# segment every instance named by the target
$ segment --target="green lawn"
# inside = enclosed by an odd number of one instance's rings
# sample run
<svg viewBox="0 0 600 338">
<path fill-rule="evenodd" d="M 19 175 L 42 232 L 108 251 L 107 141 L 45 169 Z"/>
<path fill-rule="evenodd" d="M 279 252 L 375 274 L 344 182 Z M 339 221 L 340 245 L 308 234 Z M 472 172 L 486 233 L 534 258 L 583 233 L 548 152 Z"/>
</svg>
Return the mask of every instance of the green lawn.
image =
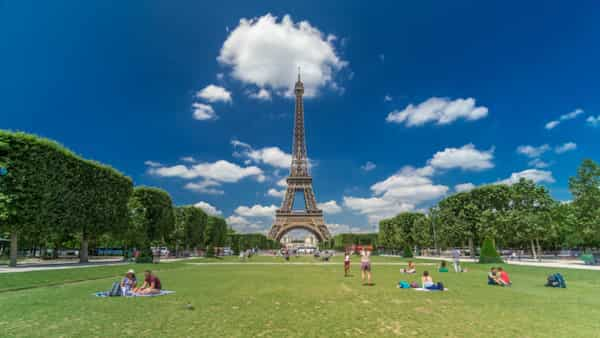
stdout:
<svg viewBox="0 0 600 338">
<path fill-rule="evenodd" d="M 373 269 L 375 286 L 362 286 L 357 264 L 353 265 L 352 277 L 344 278 L 339 256 L 329 265 L 302 265 L 286 264 L 274 265 L 252 264 L 256 262 L 282 262 L 281 258 L 255 257 L 249 263 L 232 265 L 209 264 L 193 265 L 186 262 L 166 263 L 154 266 L 165 288 L 178 291 L 174 295 L 152 298 L 95 298 L 93 292 L 107 289 L 115 278 L 130 266 L 116 266 L 40 272 L 0 274 L 0 336 L 87 337 L 145 336 L 164 337 L 240 337 L 263 336 L 267 337 L 408 336 L 433 337 L 586 337 L 597 336 L 600 329 L 600 272 L 561 270 L 567 279 L 569 289 L 551 289 L 542 287 L 548 269 L 507 266 L 515 285 L 511 288 L 486 286 L 487 266 L 469 265 L 470 271 L 466 273 L 433 273 L 434 279 L 443 281 L 450 291 L 439 293 L 396 289 L 399 279 L 416 280 L 417 276 L 406 277 L 398 273 L 399 266 L 382 264 L 400 262 L 400 258 L 374 258 Z M 200 263 L 238 262 L 236 258 L 221 260 L 194 260 Z M 314 259 L 305 257 L 290 261 L 312 263 Z M 420 262 L 418 270 L 437 270 Z M 14 290 L 17 286 L 29 289 Z M 141 271 L 144 266 L 133 266 Z"/>
</svg>

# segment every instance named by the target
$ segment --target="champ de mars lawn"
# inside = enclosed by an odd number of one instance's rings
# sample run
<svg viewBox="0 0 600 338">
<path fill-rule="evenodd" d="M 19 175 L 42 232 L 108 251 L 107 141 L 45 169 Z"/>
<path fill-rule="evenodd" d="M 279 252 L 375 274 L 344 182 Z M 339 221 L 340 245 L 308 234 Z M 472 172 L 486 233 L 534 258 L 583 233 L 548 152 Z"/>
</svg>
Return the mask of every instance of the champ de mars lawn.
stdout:
<svg viewBox="0 0 600 338">
<path fill-rule="evenodd" d="M 332 264 L 320 264 L 310 257 L 291 258 L 292 265 L 274 257 L 254 257 L 245 264 L 217 264 L 238 262 L 238 258 L 202 259 L 153 266 L 165 289 L 175 290 L 176 294 L 152 298 L 98 298 L 91 295 L 96 291 L 105 290 L 129 267 L 141 272 L 146 265 L 123 265 L 61 270 L 0 274 L 0 337 L 114 337 L 118 336 L 147 337 L 286 337 L 403 336 L 438 337 L 597 337 L 600 331 L 600 271 L 562 270 L 516 266 L 506 266 L 515 284 L 510 288 L 486 286 L 487 265 L 469 264 L 467 273 L 433 273 L 434 279 L 442 281 L 450 290 L 446 292 L 420 292 L 395 288 L 399 280 L 417 281 L 418 276 L 404 276 L 399 273 L 401 259 L 388 257 L 373 257 L 374 286 L 362 286 L 358 264 L 353 264 L 352 277 L 344 277 L 340 257 L 334 257 Z M 568 289 L 552 289 L 543 287 L 546 275 L 558 271 L 564 274 L 568 284 Z M 437 271 L 431 261 L 418 261 L 418 270 Z"/>
</svg>

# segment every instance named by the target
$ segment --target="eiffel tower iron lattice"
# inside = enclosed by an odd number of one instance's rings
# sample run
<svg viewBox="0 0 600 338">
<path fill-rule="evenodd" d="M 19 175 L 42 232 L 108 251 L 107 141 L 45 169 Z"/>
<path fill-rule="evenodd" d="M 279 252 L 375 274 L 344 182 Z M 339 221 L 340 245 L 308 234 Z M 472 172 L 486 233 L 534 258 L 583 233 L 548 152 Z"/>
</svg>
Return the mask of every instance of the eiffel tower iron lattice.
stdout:
<svg viewBox="0 0 600 338">
<path fill-rule="evenodd" d="M 282 204 L 281 208 L 276 211 L 275 221 L 269 233 L 269 237 L 278 241 L 288 232 L 294 229 L 304 229 L 314 234 L 320 242 L 331 238 L 330 233 L 325 224 L 322 210 L 318 208 L 312 184 L 312 178 L 310 175 L 305 136 L 303 99 L 304 87 L 299 74 L 294 88 L 295 96 L 294 134 L 293 139 L 292 160 L 290 174 L 287 179 L 287 189 Z M 293 207 L 296 193 L 303 193 L 304 199 L 304 210 L 294 210 Z"/>
</svg>

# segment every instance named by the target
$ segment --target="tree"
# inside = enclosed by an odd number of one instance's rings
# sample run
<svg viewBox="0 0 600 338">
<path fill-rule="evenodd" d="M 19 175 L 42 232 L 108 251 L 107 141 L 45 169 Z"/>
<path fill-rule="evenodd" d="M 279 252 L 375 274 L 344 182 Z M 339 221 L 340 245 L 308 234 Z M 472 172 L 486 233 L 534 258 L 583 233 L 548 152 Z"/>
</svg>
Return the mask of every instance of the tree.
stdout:
<svg viewBox="0 0 600 338">
<path fill-rule="evenodd" d="M 226 242 L 227 236 L 227 223 L 223 218 L 215 216 L 209 215 L 207 223 L 204 233 L 204 242 L 206 249 L 206 253 L 208 257 L 212 257 L 214 254 L 214 248 L 224 246 Z"/>
<path fill-rule="evenodd" d="M 492 239 L 486 238 L 481 246 L 481 250 L 480 254 L 479 263 L 484 264 L 499 263 L 503 263 L 503 261 L 496 249 L 494 245 Z"/>
<path fill-rule="evenodd" d="M 580 233 L 583 246 L 591 247 L 600 245 L 600 165 L 589 159 L 585 159 L 577 170 L 577 175 L 569 179 L 569 188 L 573 196 L 573 206 L 577 223 L 577 227 L 576 231 Z"/>
<path fill-rule="evenodd" d="M 170 195 L 165 191 L 161 189 L 150 187 L 136 187 L 129 201 L 129 205 L 131 226 L 126 238 L 129 245 L 148 250 L 152 246 L 157 246 L 165 243 L 169 241 L 175 227 L 175 220 Z"/>
<path fill-rule="evenodd" d="M 170 237 L 176 250 L 176 254 L 178 254 L 179 247 L 183 247 L 187 250 L 202 246 L 204 243 L 204 233 L 208 218 L 207 214 L 202 209 L 192 206 L 182 206 L 174 208 L 175 223 L 174 230 Z"/>
</svg>

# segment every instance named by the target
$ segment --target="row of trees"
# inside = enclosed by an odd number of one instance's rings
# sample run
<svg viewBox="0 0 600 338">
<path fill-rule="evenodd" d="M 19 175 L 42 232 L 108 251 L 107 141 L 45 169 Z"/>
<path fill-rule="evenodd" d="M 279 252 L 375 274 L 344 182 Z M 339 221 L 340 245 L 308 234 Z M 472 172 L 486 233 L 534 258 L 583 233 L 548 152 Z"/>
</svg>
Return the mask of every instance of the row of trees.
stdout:
<svg viewBox="0 0 600 338">
<path fill-rule="evenodd" d="M 374 247 L 378 247 L 378 233 L 366 233 L 362 234 L 356 233 L 344 233 L 336 235 L 331 239 L 320 244 L 320 249 L 332 249 L 340 251 L 344 251 L 345 249 L 354 245 L 370 245 Z"/>
<path fill-rule="evenodd" d="M 480 244 L 486 239 L 490 239 L 497 247 L 512 248 L 529 248 L 535 257 L 543 249 L 582 248 L 600 247 L 600 166 L 591 160 L 585 160 L 578 169 L 576 176 L 570 178 L 568 185 L 574 200 L 567 202 L 561 202 L 553 199 L 546 188 L 531 181 L 523 179 L 513 185 L 499 184 L 482 186 L 466 192 L 457 193 L 442 200 L 426 214 L 410 212 L 400 214 L 395 217 L 380 221 L 379 241 L 380 245 L 391 249 L 422 247 L 442 248 L 460 246 L 468 246 L 472 256 L 475 252 L 475 246 Z"/>
<path fill-rule="evenodd" d="M 106 246 L 143 249 L 144 255 L 149 256 L 150 247 L 168 245 L 178 249 L 211 248 L 225 245 L 228 233 L 227 224 L 223 218 L 208 215 L 200 209 L 192 206 L 174 207 L 168 193 L 160 189 L 147 187 L 133 187 L 132 179 L 105 165 L 84 159 L 55 142 L 29 134 L 0 131 L 0 167 L 2 171 L 0 178 L 0 234 L 9 234 L 11 242 L 10 265 L 16 265 L 19 240 L 26 248 L 39 248 L 41 252 L 51 247 L 55 256 L 59 247 L 78 245 L 80 249 L 80 261 L 88 261 L 89 243 Z"/>
</svg>

